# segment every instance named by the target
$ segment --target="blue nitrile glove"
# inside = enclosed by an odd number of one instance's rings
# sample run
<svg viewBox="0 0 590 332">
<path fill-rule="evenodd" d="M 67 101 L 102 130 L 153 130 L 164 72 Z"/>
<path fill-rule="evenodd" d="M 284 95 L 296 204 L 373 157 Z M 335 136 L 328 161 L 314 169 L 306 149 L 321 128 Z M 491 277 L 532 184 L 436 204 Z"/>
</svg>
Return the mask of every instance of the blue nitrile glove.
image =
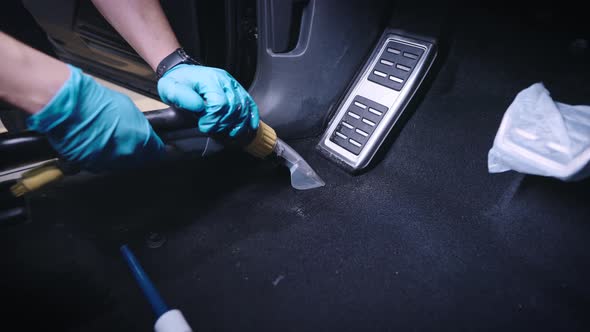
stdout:
<svg viewBox="0 0 590 332">
<path fill-rule="evenodd" d="M 168 71 L 158 82 L 158 92 L 163 102 L 170 105 L 197 113 L 199 117 L 198 124 L 200 132 L 216 137 L 223 137 L 238 138 L 248 132 L 254 132 L 258 129 L 259 119 L 259 114 L 257 106 L 246 90 L 227 72 L 221 69 L 197 65 L 180 64 Z"/>
<path fill-rule="evenodd" d="M 84 169 L 96 172 L 108 170 L 119 170 L 137 167 L 147 162 L 162 158 L 164 153 L 164 144 L 153 130 L 145 117 L 127 96 L 104 87 L 75 67 L 69 66 L 71 75 L 49 103 L 40 111 L 29 118 L 27 122 L 29 129 L 45 134 L 53 148 L 64 158 Z"/>
</svg>

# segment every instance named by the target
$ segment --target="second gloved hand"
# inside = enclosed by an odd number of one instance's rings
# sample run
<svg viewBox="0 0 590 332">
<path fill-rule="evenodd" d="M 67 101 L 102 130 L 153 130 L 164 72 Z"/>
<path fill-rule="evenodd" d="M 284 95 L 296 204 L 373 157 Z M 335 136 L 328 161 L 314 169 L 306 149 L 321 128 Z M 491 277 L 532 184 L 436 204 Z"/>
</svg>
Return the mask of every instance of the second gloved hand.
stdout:
<svg viewBox="0 0 590 332">
<path fill-rule="evenodd" d="M 29 129 L 44 133 L 52 146 L 62 157 L 82 168 L 96 172 L 108 170 L 118 170 L 138 167 L 147 162 L 160 159 L 164 154 L 164 144 L 153 130 L 145 117 L 127 96 L 109 89 L 99 84 L 91 77 L 82 73 L 77 67 L 69 66 L 71 73 L 69 78 L 49 103 L 40 111 L 30 117 L 27 122 Z"/>
<path fill-rule="evenodd" d="M 169 70 L 158 82 L 158 91 L 162 101 L 170 105 L 197 113 L 199 117 L 198 124 L 200 132 L 216 137 L 226 137 L 237 139 L 258 129 L 259 119 L 259 113 L 256 104 L 247 92 L 230 74 L 221 69 L 197 65 L 181 64 Z"/>
</svg>

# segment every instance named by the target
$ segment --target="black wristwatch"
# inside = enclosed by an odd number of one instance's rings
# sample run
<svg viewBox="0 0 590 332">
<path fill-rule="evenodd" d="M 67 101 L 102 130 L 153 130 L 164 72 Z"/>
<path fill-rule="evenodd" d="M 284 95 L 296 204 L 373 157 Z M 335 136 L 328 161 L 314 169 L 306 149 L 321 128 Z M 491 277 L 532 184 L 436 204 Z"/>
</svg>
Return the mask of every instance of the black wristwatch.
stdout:
<svg viewBox="0 0 590 332">
<path fill-rule="evenodd" d="M 180 64 L 190 64 L 201 65 L 201 63 L 188 55 L 183 48 L 177 48 L 174 52 L 167 56 L 157 65 L 156 75 L 159 80 L 167 71 L 176 66 Z"/>
</svg>

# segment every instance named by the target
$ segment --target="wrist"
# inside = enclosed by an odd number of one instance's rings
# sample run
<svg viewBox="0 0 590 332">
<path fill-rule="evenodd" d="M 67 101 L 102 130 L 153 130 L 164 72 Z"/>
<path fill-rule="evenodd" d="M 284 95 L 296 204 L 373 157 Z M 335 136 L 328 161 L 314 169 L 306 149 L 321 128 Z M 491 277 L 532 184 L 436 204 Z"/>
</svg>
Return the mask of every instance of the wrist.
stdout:
<svg viewBox="0 0 590 332">
<path fill-rule="evenodd" d="M 30 114 L 34 114 L 43 108 L 61 88 L 71 74 L 65 63 L 37 51 L 0 32 L 0 57 L 2 61 L 0 65 L 0 99 L 4 100 L 16 107 Z"/>
<path fill-rule="evenodd" d="M 158 66 L 163 59 L 177 49 L 181 47 L 177 42 L 169 44 L 163 47 L 159 47 L 155 50 L 149 51 L 149 57 L 145 57 L 146 63 L 147 61 L 154 72 L 156 72 Z"/>
<path fill-rule="evenodd" d="M 43 133 L 47 132 L 68 119 L 72 114 L 76 108 L 77 103 L 81 88 L 83 79 L 83 72 L 78 68 L 68 65 L 69 74 L 67 79 L 52 97 L 46 103 L 40 110 L 28 118 L 27 125 L 29 129 Z"/>
</svg>

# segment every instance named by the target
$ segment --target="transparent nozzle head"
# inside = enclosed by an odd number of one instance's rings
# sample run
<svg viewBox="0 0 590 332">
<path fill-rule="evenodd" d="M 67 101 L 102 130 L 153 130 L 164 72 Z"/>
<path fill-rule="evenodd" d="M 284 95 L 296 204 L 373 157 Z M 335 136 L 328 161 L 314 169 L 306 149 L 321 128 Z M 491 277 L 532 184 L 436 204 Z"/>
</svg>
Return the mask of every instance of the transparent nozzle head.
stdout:
<svg viewBox="0 0 590 332">
<path fill-rule="evenodd" d="M 312 189 L 324 186 L 325 182 L 320 177 L 300 155 L 281 139 L 277 139 L 274 150 L 277 156 L 281 157 L 285 165 L 289 168 L 291 175 L 291 184 L 293 188 L 300 190 L 305 190 Z"/>
<path fill-rule="evenodd" d="M 312 189 L 324 186 L 326 184 L 309 165 L 302 159 L 299 162 L 290 167 L 291 177 L 291 184 L 293 188 L 300 190 L 305 190 Z"/>
</svg>

